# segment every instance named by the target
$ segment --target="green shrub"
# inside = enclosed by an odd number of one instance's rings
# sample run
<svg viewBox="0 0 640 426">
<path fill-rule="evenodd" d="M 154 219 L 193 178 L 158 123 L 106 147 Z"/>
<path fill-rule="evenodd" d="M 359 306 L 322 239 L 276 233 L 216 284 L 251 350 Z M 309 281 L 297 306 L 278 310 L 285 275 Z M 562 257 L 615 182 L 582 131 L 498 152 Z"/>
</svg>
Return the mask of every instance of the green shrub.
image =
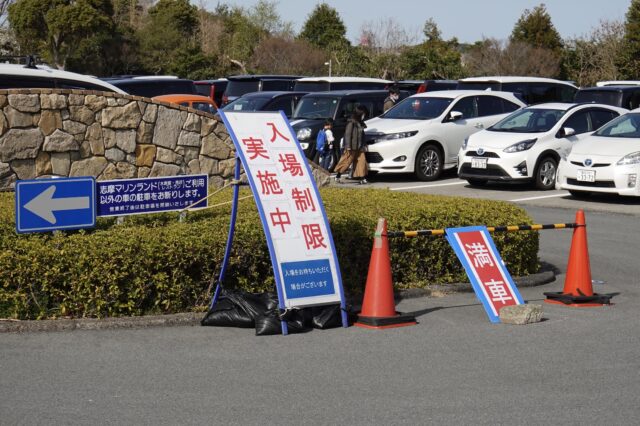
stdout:
<svg viewBox="0 0 640 426">
<path fill-rule="evenodd" d="M 62 316 L 97 317 L 178 312 L 206 307 L 209 299 L 208 287 L 222 260 L 226 242 L 230 211 L 229 205 L 189 214 L 185 222 L 179 224 L 176 213 L 127 217 L 124 224 L 116 225 L 114 218 L 100 218 L 95 230 L 23 235 L 15 234 L 13 194 L 0 194 L 0 317 L 27 318 L 46 318 Z M 346 292 L 362 292 L 365 284 L 374 231 L 378 217 L 388 218 L 389 230 L 429 229 L 480 224 L 503 225 L 532 223 L 522 209 L 508 203 L 450 197 L 431 196 L 382 190 L 351 190 L 328 188 L 321 191 L 330 222 Z M 402 288 L 466 281 L 466 277 L 455 255 L 443 237 L 391 239 L 391 255 L 395 286 Z M 232 254 L 224 286 L 254 291 L 274 290 L 274 283 L 267 245 L 254 202 L 250 197 L 240 202 Z M 537 271 L 538 236 L 536 232 L 493 234 L 496 244 L 512 275 L 525 275 Z M 219 195 L 211 204 L 230 200 L 230 191 Z M 242 195 L 250 194 L 245 188 Z"/>
</svg>

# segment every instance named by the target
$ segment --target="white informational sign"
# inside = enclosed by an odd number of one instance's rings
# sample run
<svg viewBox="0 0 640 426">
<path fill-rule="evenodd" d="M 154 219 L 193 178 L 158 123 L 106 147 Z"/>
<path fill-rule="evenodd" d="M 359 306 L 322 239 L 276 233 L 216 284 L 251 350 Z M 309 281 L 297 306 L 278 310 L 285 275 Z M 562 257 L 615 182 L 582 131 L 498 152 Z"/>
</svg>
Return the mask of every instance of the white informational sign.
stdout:
<svg viewBox="0 0 640 426">
<path fill-rule="evenodd" d="M 344 300 L 341 278 L 332 236 L 323 205 L 305 156 L 284 114 L 275 112 L 256 113 L 219 111 L 234 143 L 249 180 L 264 228 L 271 256 L 278 292 L 286 308 L 336 303 Z"/>
</svg>

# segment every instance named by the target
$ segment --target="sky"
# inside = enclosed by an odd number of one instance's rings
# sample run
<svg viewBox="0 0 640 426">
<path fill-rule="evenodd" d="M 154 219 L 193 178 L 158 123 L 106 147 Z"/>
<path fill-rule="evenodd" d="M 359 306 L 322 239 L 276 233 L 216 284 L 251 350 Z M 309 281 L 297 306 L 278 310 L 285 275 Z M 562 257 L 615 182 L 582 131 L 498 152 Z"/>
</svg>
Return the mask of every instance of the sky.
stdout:
<svg viewBox="0 0 640 426">
<path fill-rule="evenodd" d="M 410 0 L 323 0 L 337 10 L 347 29 L 347 36 L 354 44 L 358 43 L 362 27 L 366 23 L 376 22 L 391 17 L 403 26 L 406 32 L 422 36 L 422 28 L 427 18 L 434 18 L 445 40 L 456 36 L 461 43 L 472 43 L 486 38 L 507 39 L 517 21 L 526 9 L 531 10 L 540 4 L 544 3 L 555 27 L 563 39 L 586 35 L 603 20 L 623 20 L 632 0 L 460 0 L 456 1 Z M 315 0 L 277 0 L 277 9 L 282 19 L 293 23 L 295 31 L 299 32 L 307 18 L 319 1 Z M 220 3 L 248 8 L 256 4 L 258 0 L 220 0 Z M 213 10 L 219 0 L 191 0 L 194 4 L 199 5 L 203 1 L 206 8 Z"/>
</svg>

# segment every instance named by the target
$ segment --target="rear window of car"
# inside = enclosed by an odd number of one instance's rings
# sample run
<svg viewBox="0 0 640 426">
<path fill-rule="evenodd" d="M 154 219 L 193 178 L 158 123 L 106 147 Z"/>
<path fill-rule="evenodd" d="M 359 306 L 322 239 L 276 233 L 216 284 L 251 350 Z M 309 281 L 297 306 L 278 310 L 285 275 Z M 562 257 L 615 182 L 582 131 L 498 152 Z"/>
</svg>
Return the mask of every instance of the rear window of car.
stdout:
<svg viewBox="0 0 640 426">
<path fill-rule="evenodd" d="M 295 80 L 262 80 L 261 91 L 288 91 L 292 90 L 295 84 Z"/>
<path fill-rule="evenodd" d="M 327 82 L 321 82 L 307 81 L 303 82 L 297 81 L 299 82 L 295 82 L 294 89 L 296 91 L 318 92 L 319 91 L 330 91 L 330 84 Z"/>
<path fill-rule="evenodd" d="M 226 88 L 225 93 L 228 96 L 240 96 L 247 93 L 259 91 L 259 81 L 255 80 L 242 81 L 240 80 L 230 80 Z"/>
<path fill-rule="evenodd" d="M 615 106 L 622 106 L 622 93 L 617 91 L 603 90 L 587 90 L 583 91 L 577 91 L 575 98 L 575 102 L 580 103 L 588 103 L 592 102 Z"/>
</svg>

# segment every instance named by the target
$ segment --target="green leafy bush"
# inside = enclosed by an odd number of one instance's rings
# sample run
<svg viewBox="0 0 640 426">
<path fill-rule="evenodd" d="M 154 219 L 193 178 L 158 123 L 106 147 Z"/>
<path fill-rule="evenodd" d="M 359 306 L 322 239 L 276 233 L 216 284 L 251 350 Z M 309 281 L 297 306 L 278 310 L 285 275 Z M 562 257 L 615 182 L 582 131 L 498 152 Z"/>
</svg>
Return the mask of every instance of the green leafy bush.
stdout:
<svg viewBox="0 0 640 426">
<path fill-rule="evenodd" d="M 27 318 L 47 318 L 63 316 L 96 317 L 178 312 L 206 307 L 209 299 L 208 286 L 222 261 L 231 211 L 228 205 L 189 214 L 186 221 L 179 224 L 176 213 L 128 217 L 124 224 L 117 225 L 112 218 L 99 219 L 97 228 L 89 231 L 23 235 L 15 234 L 13 194 L 0 194 L 0 317 Z M 325 188 L 321 192 L 330 221 L 346 292 L 362 292 L 365 284 L 374 231 L 378 217 L 388 218 L 389 230 L 429 229 L 480 224 L 503 225 L 532 223 L 523 210 L 508 203 L 377 190 L 352 190 Z M 395 285 L 399 288 L 424 287 L 429 285 L 465 281 L 466 277 L 455 255 L 443 237 L 391 239 L 391 255 Z M 254 201 L 250 198 L 240 202 L 234 244 L 224 286 L 253 291 L 273 290 L 274 282 L 268 250 Z M 525 275 L 537 271 L 538 236 L 536 232 L 493 234 L 496 244 L 512 275 Z M 212 200 L 212 204 L 230 200 L 230 191 Z"/>
</svg>

